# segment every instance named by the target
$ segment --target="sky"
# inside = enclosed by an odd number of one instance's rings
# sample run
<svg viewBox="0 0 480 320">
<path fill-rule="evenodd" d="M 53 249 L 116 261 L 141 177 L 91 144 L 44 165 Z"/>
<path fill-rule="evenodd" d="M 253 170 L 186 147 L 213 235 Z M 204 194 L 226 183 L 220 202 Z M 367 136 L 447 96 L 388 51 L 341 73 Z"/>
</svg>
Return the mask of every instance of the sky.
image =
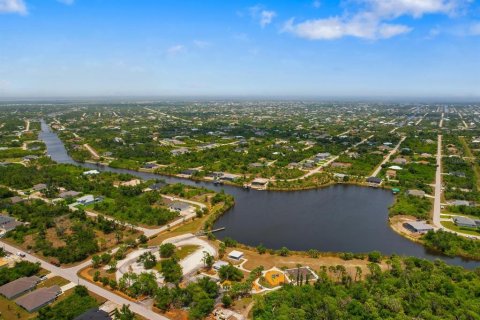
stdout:
<svg viewBox="0 0 480 320">
<path fill-rule="evenodd" d="M 480 98 L 480 0 L 265 0 L 261 1 L 227 0 L 0 0 L 0 97 L 114 97 L 132 96 L 185 97 L 189 96 L 282 97 L 421 97 Z"/>
</svg>

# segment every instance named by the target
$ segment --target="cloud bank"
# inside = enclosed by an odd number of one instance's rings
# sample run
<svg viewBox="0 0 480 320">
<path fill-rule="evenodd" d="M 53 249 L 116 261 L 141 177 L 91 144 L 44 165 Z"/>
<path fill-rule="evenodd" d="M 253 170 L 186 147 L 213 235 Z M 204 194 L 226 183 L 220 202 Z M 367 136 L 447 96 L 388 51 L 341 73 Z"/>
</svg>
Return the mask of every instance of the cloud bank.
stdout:
<svg viewBox="0 0 480 320">
<path fill-rule="evenodd" d="M 360 9 L 353 14 L 344 13 L 343 15 L 305 21 L 296 23 L 295 19 L 292 18 L 285 23 L 283 30 L 299 37 L 311 40 L 330 40 L 337 39 L 348 36 L 366 39 L 386 39 L 411 32 L 413 29 L 409 26 L 403 24 L 393 23 L 392 21 L 402 16 L 409 16 L 415 18 L 419 18 L 428 14 L 432 14 L 455 15 L 458 11 L 466 6 L 472 0 L 357 0 Z"/>
</svg>

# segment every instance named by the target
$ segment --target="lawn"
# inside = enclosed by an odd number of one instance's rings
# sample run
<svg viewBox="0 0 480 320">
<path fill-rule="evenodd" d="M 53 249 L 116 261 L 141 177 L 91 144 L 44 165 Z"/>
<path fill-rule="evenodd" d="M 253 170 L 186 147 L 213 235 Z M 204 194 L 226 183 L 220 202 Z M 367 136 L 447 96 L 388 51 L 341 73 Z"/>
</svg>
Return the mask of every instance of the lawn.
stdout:
<svg viewBox="0 0 480 320">
<path fill-rule="evenodd" d="M 0 319 L 9 319 L 7 320 L 14 319 L 31 319 L 35 317 L 36 313 L 31 314 L 17 305 L 14 301 L 11 301 L 7 299 L 2 296 L 0 296 Z"/>
<path fill-rule="evenodd" d="M 199 247 L 198 245 L 186 245 L 176 249 L 176 254 L 180 261 L 196 251 Z"/>
<path fill-rule="evenodd" d="M 69 283 L 69 281 L 59 276 L 55 276 L 53 277 L 41 282 L 37 287 L 39 288 L 44 287 L 49 287 L 55 285 L 57 285 L 61 287 Z"/>
<path fill-rule="evenodd" d="M 441 224 L 445 227 L 453 231 L 459 232 L 472 235 L 478 236 L 480 235 L 480 231 L 475 229 L 462 227 L 459 227 L 454 223 L 450 221 L 441 221 Z"/>
</svg>

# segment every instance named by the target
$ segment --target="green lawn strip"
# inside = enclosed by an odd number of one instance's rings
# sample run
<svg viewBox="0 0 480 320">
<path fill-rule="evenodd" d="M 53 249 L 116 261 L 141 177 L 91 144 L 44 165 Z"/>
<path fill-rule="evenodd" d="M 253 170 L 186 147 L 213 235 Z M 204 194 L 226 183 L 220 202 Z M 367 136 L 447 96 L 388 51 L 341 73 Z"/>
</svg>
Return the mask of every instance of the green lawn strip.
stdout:
<svg viewBox="0 0 480 320">
<path fill-rule="evenodd" d="M 176 256 L 181 260 L 185 258 L 196 251 L 199 247 L 198 245 L 186 245 L 176 250 Z"/>
<path fill-rule="evenodd" d="M 69 283 L 69 281 L 59 276 L 55 276 L 53 277 L 41 282 L 37 287 L 39 288 L 42 287 L 50 287 L 54 285 L 57 285 L 61 287 Z"/>
<path fill-rule="evenodd" d="M 17 305 L 13 300 L 9 300 L 2 296 L 0 296 L 0 319 L 29 319 L 34 318 L 36 314 L 34 313 L 30 314 L 25 310 Z"/>
<path fill-rule="evenodd" d="M 480 235 L 480 231 L 476 230 L 471 228 L 459 227 L 452 222 L 450 221 L 441 221 L 441 223 L 444 227 L 457 232 L 468 234 L 477 236 Z"/>
</svg>

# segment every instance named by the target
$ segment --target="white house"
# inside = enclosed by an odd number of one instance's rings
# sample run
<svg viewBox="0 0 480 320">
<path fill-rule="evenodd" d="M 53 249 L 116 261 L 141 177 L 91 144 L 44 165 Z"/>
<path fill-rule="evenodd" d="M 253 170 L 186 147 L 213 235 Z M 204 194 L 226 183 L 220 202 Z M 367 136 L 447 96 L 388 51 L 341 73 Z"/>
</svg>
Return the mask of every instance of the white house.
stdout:
<svg viewBox="0 0 480 320">
<path fill-rule="evenodd" d="M 228 257 L 235 260 L 240 260 L 244 255 L 244 253 L 239 251 L 234 250 L 228 254 Z"/>
</svg>

